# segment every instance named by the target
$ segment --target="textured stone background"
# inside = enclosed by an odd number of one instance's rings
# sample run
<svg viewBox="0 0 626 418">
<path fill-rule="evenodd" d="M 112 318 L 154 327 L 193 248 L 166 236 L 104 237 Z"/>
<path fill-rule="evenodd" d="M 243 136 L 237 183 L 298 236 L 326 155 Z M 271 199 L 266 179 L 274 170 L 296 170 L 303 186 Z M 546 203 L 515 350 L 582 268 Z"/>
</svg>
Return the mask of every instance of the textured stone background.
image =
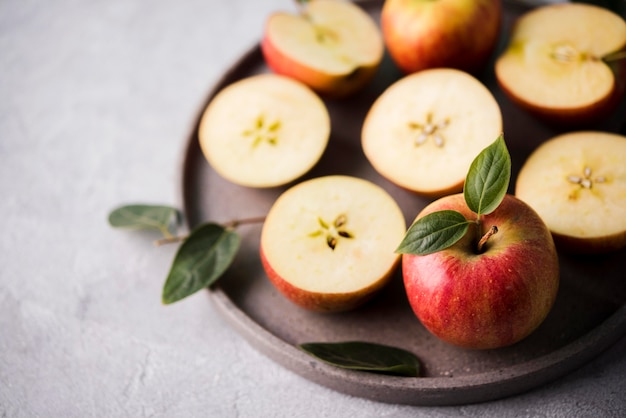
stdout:
<svg viewBox="0 0 626 418">
<path fill-rule="evenodd" d="M 166 308 L 159 303 L 162 284 L 176 248 L 152 246 L 153 234 L 113 231 L 106 223 L 107 213 L 118 204 L 135 202 L 179 205 L 180 166 L 184 143 L 199 108 L 217 77 L 259 38 L 265 16 L 272 10 L 293 8 L 291 0 L 82 1 L 76 0 L 1 0 L 0 5 L 0 255 L 0 417 L 142 417 L 358 416 L 362 417 L 455 416 L 579 416 L 626 416 L 626 339 L 577 372 L 544 387 L 510 399 L 461 407 L 425 408 L 388 405 L 346 396 L 309 382 L 264 357 L 247 344 L 216 312 L 204 292 Z"/>
</svg>

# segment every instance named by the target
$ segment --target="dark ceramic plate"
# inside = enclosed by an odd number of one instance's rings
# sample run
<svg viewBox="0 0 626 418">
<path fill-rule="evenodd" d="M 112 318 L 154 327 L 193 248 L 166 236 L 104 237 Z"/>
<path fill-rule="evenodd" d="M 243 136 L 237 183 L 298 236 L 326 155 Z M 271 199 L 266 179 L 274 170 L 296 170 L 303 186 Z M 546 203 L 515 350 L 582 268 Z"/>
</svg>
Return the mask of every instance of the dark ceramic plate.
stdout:
<svg viewBox="0 0 626 418">
<path fill-rule="evenodd" d="M 447 405 L 480 402 L 517 394 L 536 387 L 578 368 L 626 334 L 626 294 L 625 251 L 600 257 L 572 257 L 561 253 L 561 284 L 556 304 L 546 320 L 530 337 L 513 346 L 497 350 L 477 351 L 455 348 L 430 336 L 414 316 L 405 297 L 400 272 L 395 275 L 392 282 L 378 297 L 356 311 L 338 314 L 319 314 L 305 311 L 293 305 L 274 290 L 263 272 L 258 253 L 261 225 L 241 226 L 238 231 L 242 236 L 242 247 L 233 265 L 219 283 L 208 292 L 213 303 L 229 322 L 256 348 L 286 368 L 312 381 L 347 394 L 384 402 L 419 405 Z M 399 203 L 407 220 L 412 219 L 429 201 L 401 190 L 378 175 L 364 158 L 360 146 L 360 128 L 369 106 L 386 87 L 401 76 L 387 56 L 377 76 L 368 89 L 350 99 L 326 102 L 332 118 L 332 134 L 328 148 L 320 162 L 305 178 L 329 174 L 347 174 L 371 180 L 386 189 Z M 278 195 L 288 187 L 257 190 L 234 185 L 217 176 L 203 157 L 198 144 L 196 123 L 188 141 L 182 177 L 183 206 L 190 226 L 209 221 L 218 222 L 265 215 Z M 424 377 L 406 378 L 345 370 L 324 364 L 297 349 L 295 345 L 306 342 L 326 342 L 356 340 L 388 344 L 409 350 L 420 358 L 424 366 Z M 543 141 L 559 132 L 540 123 L 515 107 L 502 95 L 495 83 L 493 74 L 490 69 L 480 78 L 494 94 L 503 111 L 505 136 L 513 159 L 513 185 L 518 170 L 531 151 Z M 242 57 L 223 77 L 208 96 L 206 104 L 223 87 L 239 79 L 268 70 L 257 45 Z M 625 105 L 597 129 L 618 132 Z M 506 3 L 503 40 L 513 19 L 525 9 Z M 381 1 L 366 1 L 359 3 L 378 20 Z"/>
</svg>

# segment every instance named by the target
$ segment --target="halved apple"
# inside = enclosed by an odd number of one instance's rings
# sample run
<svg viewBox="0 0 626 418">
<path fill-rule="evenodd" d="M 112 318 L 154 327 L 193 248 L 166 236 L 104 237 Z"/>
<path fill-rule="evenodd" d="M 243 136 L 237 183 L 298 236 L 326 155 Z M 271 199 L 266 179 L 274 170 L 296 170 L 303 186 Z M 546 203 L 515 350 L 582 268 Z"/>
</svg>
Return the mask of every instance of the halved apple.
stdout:
<svg viewBox="0 0 626 418">
<path fill-rule="evenodd" d="M 375 74 L 383 57 L 384 47 L 381 32 L 373 18 L 357 5 L 349 1 L 331 0 L 316 0 L 307 3 L 300 14 L 281 12 L 274 13 L 267 20 L 261 46 L 267 65 L 275 72 L 299 80 L 325 96 L 342 97 L 353 93 L 365 86 Z"/>
<path fill-rule="evenodd" d="M 436 197 L 461 191 L 470 165 L 479 152 L 494 141 L 502 132 L 502 115 L 498 104 L 491 93 L 478 79 L 461 70 L 439 68 L 421 71 L 404 77 L 393 84 L 375 101 L 366 116 L 362 129 L 362 145 L 365 155 L 372 165 L 380 174 L 401 187 L 427 196 Z"/>
<path fill-rule="evenodd" d="M 369 181 L 349 176 L 334 175 L 315 178 L 295 185 L 282 194 L 271 208 L 264 223 L 261 236 L 260 251 L 262 263 L 269 279 L 282 294 L 299 306 L 313 311 L 330 312 L 350 310 L 366 302 L 386 284 L 399 263 L 399 255 L 394 252 L 406 231 L 406 224 L 403 214 L 395 201 L 384 189 Z"/>
<path fill-rule="evenodd" d="M 610 113 L 619 102 L 624 86 L 616 82 L 616 75 L 603 58 L 626 47 L 626 22 L 618 15 L 606 9 L 586 4 L 564 3 L 539 7 L 521 16 L 514 26 L 508 46 L 495 63 L 495 72 L 498 83 L 507 96 L 514 102 L 531 113 L 546 120 L 573 126 L 597 121 Z"/>
<path fill-rule="evenodd" d="M 626 137 L 620 135 L 595 131 L 580 131 L 559 135 L 543 143 L 529 157 L 522 167 L 517 178 L 515 194 L 537 211 L 552 233 L 558 247 L 566 251 L 581 253 L 598 253 L 611 251 L 626 247 Z"/>
<path fill-rule="evenodd" d="M 224 88 L 211 101 L 205 110 L 199 126 L 199 141 L 205 157 L 218 174 L 236 184 L 251 187 L 272 187 L 289 183 L 309 171 L 320 159 L 327 145 L 330 133 L 330 118 L 325 104 L 313 91 L 303 84 L 287 77 L 273 74 L 261 74 L 242 79 Z"/>
</svg>

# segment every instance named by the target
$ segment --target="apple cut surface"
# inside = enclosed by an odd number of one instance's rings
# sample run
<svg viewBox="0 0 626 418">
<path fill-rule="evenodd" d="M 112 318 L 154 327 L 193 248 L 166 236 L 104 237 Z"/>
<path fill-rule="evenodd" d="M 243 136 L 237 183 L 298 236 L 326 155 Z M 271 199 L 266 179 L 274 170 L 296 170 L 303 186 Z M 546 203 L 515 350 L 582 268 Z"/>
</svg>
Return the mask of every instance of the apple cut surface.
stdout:
<svg viewBox="0 0 626 418">
<path fill-rule="evenodd" d="M 579 123 L 593 121 L 607 114 L 619 101 L 615 74 L 602 58 L 626 47 L 626 22 L 615 13 L 599 7 L 585 4 L 565 3 L 537 8 L 520 17 L 513 29 L 508 46 L 496 62 L 495 69 L 497 79 L 501 88 L 514 102 L 533 113 L 544 118 L 564 123 Z"/>
<path fill-rule="evenodd" d="M 581 253 L 595 253 L 611 251 L 626 247 L 626 137 L 620 135 L 593 131 L 579 131 L 560 135 L 545 142 L 531 154 L 520 170 L 516 184 L 515 194 L 538 212 L 553 234 L 557 245 L 564 250 Z"/>
<path fill-rule="evenodd" d="M 499 105 L 486 87 L 474 77 L 462 71 L 453 69 L 431 69 L 408 75 L 391 85 L 373 104 L 366 117 L 362 130 L 362 147 L 367 159 L 380 174 L 403 188 L 429 196 L 440 196 L 462 190 L 466 174 L 473 159 L 502 132 L 502 118 Z"/>
<path fill-rule="evenodd" d="M 199 128 L 199 142 L 204 155 L 216 172 L 231 182 L 248 187 L 272 187 L 285 184 L 298 178 L 310 170 L 320 159 L 327 145 L 330 133 L 330 118 L 325 105 L 315 93 L 303 84 L 289 78 L 272 74 L 262 74 L 243 79 L 224 88 L 211 100 L 202 117 Z"/>
<path fill-rule="evenodd" d="M 395 200 L 382 188 L 366 180 L 348 176 L 325 176 L 299 183 L 282 194 L 270 209 L 262 229 L 260 248 L 262 262 L 269 279 L 286 297 L 301 307 L 316 311 L 342 311 L 354 308 L 368 300 L 387 283 L 399 262 L 399 255 L 394 253 L 406 230 L 405 219 Z"/>
<path fill-rule="evenodd" d="M 301 81 L 320 93 L 331 96 L 344 96 L 352 93 L 364 86 L 374 75 L 383 57 L 384 47 L 380 30 L 371 16 L 358 6 L 348 1 L 326 0 L 317 0 L 307 4 L 302 14 L 279 12 L 275 13 L 268 18 L 261 46 L 267 64 L 274 72 L 288 76 Z"/>
</svg>

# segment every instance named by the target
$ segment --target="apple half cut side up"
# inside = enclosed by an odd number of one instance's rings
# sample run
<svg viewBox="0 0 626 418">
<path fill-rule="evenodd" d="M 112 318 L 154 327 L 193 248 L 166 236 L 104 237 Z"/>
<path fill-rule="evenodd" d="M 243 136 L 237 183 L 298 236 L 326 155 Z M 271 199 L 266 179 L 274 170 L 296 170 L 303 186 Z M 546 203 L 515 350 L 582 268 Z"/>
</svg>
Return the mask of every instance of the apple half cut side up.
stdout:
<svg viewBox="0 0 626 418">
<path fill-rule="evenodd" d="M 243 79 L 231 84 L 216 94 L 207 107 L 202 116 L 198 132 L 201 149 L 208 162 L 218 174 L 233 183 L 247 187 L 264 188 L 284 185 L 304 175 L 318 162 L 326 148 L 330 134 L 330 117 L 324 103 L 310 88 L 295 80 L 275 74 L 261 74 Z"/>
<path fill-rule="evenodd" d="M 544 121 L 566 126 L 580 126 L 596 122 L 608 116 L 619 103 L 624 91 L 624 83 L 618 83 L 615 77 L 621 77 L 618 64 L 614 72 L 605 58 L 626 48 L 626 23 L 623 18 L 606 9 L 587 4 L 565 3 L 539 7 L 521 16 L 514 25 L 508 45 L 496 61 L 495 68 L 496 79 L 503 92 L 517 105 Z"/>
<path fill-rule="evenodd" d="M 511 195 L 505 195 L 503 201 L 494 212 L 483 216 L 483 225 L 497 225 L 498 233 L 492 236 L 479 254 L 476 250 L 476 244 L 481 234 L 473 223 L 463 238 L 447 249 L 426 255 L 402 254 L 402 267 L 406 293 L 414 313 L 428 330 L 441 339 L 456 346 L 473 349 L 492 349 L 511 345 L 530 335 L 544 320 L 554 304 L 559 286 L 559 263 L 553 240 L 548 229 L 536 212 L 525 203 Z M 441 198 L 424 208 L 416 219 L 440 210 L 456 210 L 469 219 L 475 216 L 468 208 L 461 193 Z"/>
<path fill-rule="evenodd" d="M 491 93 L 480 81 L 469 74 L 455 69 L 432 69 L 405 76 L 387 88 L 376 100 L 367 114 L 361 132 L 362 148 L 367 159 L 381 175 L 402 188 L 429 197 L 440 197 L 448 194 L 460 192 L 463 188 L 465 177 L 474 157 L 502 132 L 502 117 L 500 107 Z"/>
<path fill-rule="evenodd" d="M 538 147 L 527 159 L 519 172 L 515 189 L 516 196 L 527 203 L 537 211 L 552 232 L 559 249 L 568 252 L 585 254 L 602 253 L 619 250 L 626 247 L 626 137 L 621 135 L 595 131 L 579 131 L 559 135 L 548 140 Z"/>
<path fill-rule="evenodd" d="M 317 0 L 306 4 L 300 14 L 281 12 L 274 13 L 267 20 L 261 46 L 265 61 L 272 71 L 298 80 L 326 97 L 340 98 L 353 94 L 368 84 L 375 74 L 383 58 L 384 46 L 381 33 L 373 18 L 357 5 L 350 2 L 327 0 Z"/>
<path fill-rule="evenodd" d="M 398 205 L 388 193 L 374 183 L 350 176 L 326 176 L 305 181 L 290 188 L 277 199 L 268 213 L 262 229 L 260 251 L 263 266 L 271 283 L 286 297 L 300 307 L 318 312 L 333 312 L 350 310 L 365 303 L 387 284 L 399 262 L 399 255 L 394 251 L 406 230 L 406 222 Z"/>
</svg>

